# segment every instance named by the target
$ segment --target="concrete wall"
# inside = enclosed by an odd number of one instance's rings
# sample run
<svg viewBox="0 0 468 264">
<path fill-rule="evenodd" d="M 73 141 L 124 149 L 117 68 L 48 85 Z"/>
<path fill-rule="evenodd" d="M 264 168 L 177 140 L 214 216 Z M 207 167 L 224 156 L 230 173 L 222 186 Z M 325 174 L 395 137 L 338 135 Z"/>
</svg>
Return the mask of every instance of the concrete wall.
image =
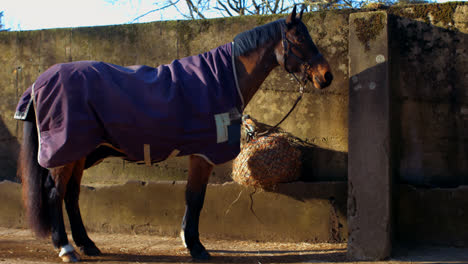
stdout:
<svg viewBox="0 0 468 264">
<path fill-rule="evenodd" d="M 168 63 L 174 59 L 200 53 L 230 41 L 239 33 L 257 26 L 281 18 L 278 16 L 251 16 L 245 17 L 196 21 L 175 21 L 102 27 L 48 30 L 21 32 L 0 32 L 0 65 L 4 65 L 0 71 L 0 116 L 4 123 L 2 136 L 2 140 L 6 140 L 12 151 L 6 152 L 8 157 L 14 157 L 21 135 L 21 124 L 12 119 L 14 109 L 20 95 L 35 79 L 40 73 L 55 63 L 82 60 L 100 60 L 122 65 L 143 64 L 153 66 Z M 347 91 L 346 87 L 347 73 L 347 13 L 328 13 L 305 14 L 304 21 L 311 31 L 311 35 L 324 55 L 333 64 L 335 79 L 331 87 L 323 91 L 319 91 L 309 88 L 301 104 L 282 127 L 289 132 L 316 146 L 308 148 L 304 155 L 305 160 L 302 180 L 345 180 L 347 163 Z M 123 183 L 129 179 L 140 180 L 178 180 L 186 178 L 186 158 L 181 158 L 157 164 L 150 168 L 129 163 L 118 159 L 111 159 L 85 172 L 84 184 L 102 184 Z M 284 70 L 277 68 L 270 76 L 245 111 L 262 122 L 272 125 L 281 119 L 293 103 L 297 95 L 298 86 Z M 210 181 L 219 183 L 230 181 L 230 163 L 215 169 Z M 1 178 L 11 179 L 12 169 Z"/>
<path fill-rule="evenodd" d="M 467 133 L 468 126 L 467 33 L 467 6 L 464 2 L 439 5 L 423 5 L 412 7 L 392 7 L 386 11 L 389 15 L 390 53 L 393 122 L 392 127 L 395 145 L 395 174 L 405 183 L 427 186 L 456 186 L 468 183 L 468 154 Z M 80 60 L 101 60 L 123 65 L 144 64 L 154 66 L 169 62 L 173 59 L 200 53 L 232 40 L 235 35 L 252 27 L 275 20 L 278 16 L 257 17 L 253 16 L 202 21 L 175 21 L 115 26 L 0 33 L 0 155 L 1 179 L 15 179 L 16 156 L 22 130 L 21 123 L 13 120 L 12 116 L 18 98 L 40 73 L 55 63 Z M 316 146 L 304 150 L 304 167 L 301 181 L 347 180 L 348 126 L 348 12 L 325 12 L 305 15 L 304 21 L 317 45 L 331 64 L 335 78 L 332 86 L 325 90 L 308 89 L 302 103 L 281 127 Z M 154 165 L 150 168 L 129 163 L 118 159 L 110 159 L 86 173 L 84 182 L 88 184 L 103 184 L 122 183 L 129 179 L 140 180 L 180 180 L 186 177 L 186 157 Z M 296 96 L 297 84 L 278 67 L 268 78 L 245 111 L 266 124 L 274 124 L 286 113 Z M 230 163 L 215 169 L 211 182 L 218 183 L 229 181 Z M 373 31 L 370 25 L 362 29 L 364 40 Z"/>
<path fill-rule="evenodd" d="M 394 7 L 387 9 L 389 42 L 389 63 L 392 160 L 391 168 L 394 181 L 413 185 L 450 187 L 467 184 L 468 179 L 468 136 L 467 45 L 468 6 L 465 2 L 439 5 L 423 5 L 412 7 Z M 101 60 L 123 65 L 142 64 L 153 66 L 169 62 L 173 59 L 202 52 L 232 40 L 237 33 L 279 18 L 254 16 L 203 21 L 176 21 L 120 26 L 0 33 L 0 167 L 0 179 L 14 179 L 15 158 L 21 137 L 21 124 L 11 119 L 18 98 L 40 73 L 56 62 L 92 59 Z M 301 104 L 283 126 L 289 132 L 315 145 L 304 153 L 305 162 L 302 179 L 308 181 L 342 181 L 347 179 L 348 155 L 348 119 L 349 73 L 348 54 L 355 52 L 348 49 L 349 17 L 351 11 L 306 14 L 304 20 L 316 44 L 331 64 L 335 78 L 331 87 L 323 91 L 308 90 Z M 396 232 L 401 239 L 412 237 L 419 241 L 466 241 L 465 213 L 466 188 L 425 191 L 402 186 L 395 187 Z M 179 217 L 183 198 L 180 185 L 169 184 L 142 186 L 133 183 L 127 185 L 84 190 L 82 200 L 89 227 L 95 230 L 126 231 L 160 228 L 157 232 L 173 233 L 180 220 L 165 219 L 161 228 L 149 221 L 154 215 L 144 216 L 131 227 L 133 218 L 144 211 L 133 212 L 131 208 L 155 192 L 167 193 L 176 203 L 157 212 L 167 216 L 174 213 Z M 341 217 L 337 222 L 336 215 L 345 215 L 346 207 L 341 197 L 346 190 L 344 182 L 334 183 L 298 183 L 290 185 L 288 194 L 262 193 L 258 205 L 267 209 L 260 211 L 274 222 L 277 216 L 268 212 L 281 212 L 269 201 L 293 207 L 307 206 L 315 213 L 307 209 L 291 212 L 292 217 L 277 218 L 276 225 L 299 224 L 319 226 L 306 236 L 319 241 L 343 241 L 347 226 Z M 130 180 L 157 181 L 165 180 L 178 181 L 186 178 L 186 158 L 178 158 L 148 167 L 128 163 L 118 159 L 110 159 L 86 172 L 84 184 L 96 186 L 126 182 Z M 267 80 L 245 111 L 264 123 L 275 124 L 289 108 L 295 97 L 296 84 L 279 68 Z M 212 204 L 218 197 L 208 195 L 206 211 L 209 215 L 220 216 L 230 201 L 234 201 L 239 187 L 210 184 L 214 193 L 228 193 L 220 205 Z M 132 214 L 119 215 L 118 207 L 101 208 L 96 201 L 107 202 L 127 192 L 141 193 L 127 201 L 121 201 Z M 363 45 L 382 45 L 373 40 L 374 24 L 369 23 L 355 29 Z M 230 163 L 215 169 L 210 183 L 223 183 L 230 180 Z M 121 217 L 123 222 L 99 222 L 92 217 L 102 209 L 109 211 L 112 216 Z M 18 186 L 6 182 L 8 191 L 1 194 L 8 199 L 19 198 Z M 262 230 L 264 240 L 275 228 L 275 224 L 267 224 L 270 228 Z M 425 222 L 424 218 L 436 218 L 448 216 L 451 220 Z M 19 213 L 16 218 L 2 215 L 2 220 L 21 222 Z M 223 235 L 231 225 L 214 228 Z M 284 228 L 283 239 L 294 232 Z M 448 229 L 453 238 L 442 235 Z M 436 203 L 437 197 L 442 197 L 443 204 Z M 453 200 L 453 196 L 460 200 L 447 207 Z M 415 208 L 432 208 L 432 210 L 412 210 Z M 336 204 L 340 213 L 332 213 Z M 302 213 L 307 215 L 308 222 L 301 218 Z M 94 194 L 99 192 L 106 195 L 101 198 Z M 423 236 L 421 230 L 432 230 Z M 170 194 L 164 189 L 173 190 L 175 194 Z"/>
<path fill-rule="evenodd" d="M 14 179 L 15 158 L 21 137 L 22 124 L 11 119 L 19 97 L 38 75 L 54 63 L 81 60 L 101 60 L 122 65 L 145 64 L 151 66 L 168 63 L 173 59 L 203 52 L 232 40 L 235 35 L 256 26 L 275 20 L 280 17 L 252 17 L 200 21 L 176 21 L 118 26 L 0 33 L 0 65 L 6 65 L 0 68 L 0 116 L 4 124 L 0 127 L 5 133 L 1 135 L 9 149 L 5 156 L 11 160 L 10 172 L 0 170 L 0 179 Z M 208 188 L 206 201 L 201 220 L 201 233 L 205 236 L 241 239 L 339 242 L 346 241 L 346 184 L 308 184 L 301 183 L 285 186 L 273 193 L 257 191 L 252 197 L 254 214 L 250 210 L 250 194 L 255 191 L 232 184 L 211 184 Z M 92 231 L 151 233 L 175 235 L 179 232 L 183 212 L 185 183 L 176 181 L 185 180 L 187 172 L 186 158 L 176 158 L 149 167 L 134 164 L 117 159 L 109 159 L 97 166 L 86 171 L 82 184 L 96 187 L 83 187 L 80 203 L 87 228 Z M 303 18 L 316 43 L 332 65 L 336 65 L 335 80 L 332 86 L 323 91 L 308 89 L 299 107 L 284 124 L 283 128 L 316 146 L 306 149 L 303 180 L 345 180 L 347 168 L 347 47 L 347 12 L 307 14 Z M 262 122 L 272 125 L 281 119 L 295 100 L 298 87 L 281 68 L 273 72 L 245 111 Z M 19 185 L 5 181 L 0 186 L 0 196 L 11 202 L 1 208 L 0 225 L 11 227 L 26 227 L 21 209 Z M 211 183 L 223 183 L 230 180 L 230 163 L 216 168 L 211 178 Z M 149 183 L 132 182 L 125 183 L 129 180 L 141 180 Z"/>
<path fill-rule="evenodd" d="M 213 184 L 208 186 L 206 200 L 200 219 L 200 232 L 202 237 L 217 237 L 215 238 L 269 241 L 312 242 L 344 242 L 347 236 L 346 211 L 346 183 L 307 183 L 294 183 L 281 185 L 275 192 L 269 192 L 245 188 L 233 183 Z M 178 236 L 184 211 L 184 198 L 185 182 L 152 182 L 148 183 L 132 181 L 125 184 L 93 188 L 82 186 L 80 204 L 84 223 L 89 231 L 164 235 Z M 26 228 L 21 200 L 20 184 L 3 180 L 0 184 L 0 197 L 9 201 L 8 203 L 0 203 L 0 226 L 15 228 Z"/>
<path fill-rule="evenodd" d="M 391 84 L 393 96 L 392 107 L 394 114 L 393 126 L 395 139 L 395 173 L 399 175 L 402 182 L 429 187 L 448 187 L 468 184 L 468 44 L 468 5 L 452 3 L 444 5 L 427 5 L 417 6 L 410 9 L 403 8 L 390 10 L 389 31 L 390 38 Z"/>
<path fill-rule="evenodd" d="M 349 89 L 349 122 L 348 195 L 348 219 L 349 231 L 347 255 L 349 259 L 358 260 L 381 260 L 390 256 L 393 226 L 392 195 L 393 188 L 390 155 L 391 157 L 390 116 L 390 102 L 388 40 L 388 16 L 386 12 L 379 11 L 350 14 L 349 22 L 350 26 L 349 41 L 349 70 L 350 74 Z M 371 45 L 378 42 L 380 45 Z"/>
<path fill-rule="evenodd" d="M 423 5 L 412 7 L 396 7 L 388 9 L 389 17 L 391 84 L 393 96 L 392 105 L 395 120 L 392 124 L 393 133 L 396 137 L 395 172 L 403 182 L 427 186 L 456 186 L 468 183 L 468 153 L 467 134 L 468 124 L 467 35 L 467 5 L 463 3 L 440 5 Z M 0 33 L 0 141 L 0 162 L 3 179 L 14 179 L 15 158 L 20 140 L 21 124 L 11 118 L 18 98 L 40 73 L 54 63 L 81 60 L 101 60 L 123 65 L 144 64 L 154 66 L 169 62 L 174 59 L 202 52 L 232 40 L 236 34 L 255 26 L 275 20 L 277 16 L 258 17 L 254 16 L 203 21 L 171 21 L 117 26 Z M 302 180 L 310 181 L 333 180 L 346 180 L 348 142 L 348 82 L 348 11 L 306 14 L 304 21 L 317 45 L 331 64 L 335 78 L 331 87 L 322 91 L 309 89 L 299 107 L 282 126 L 286 130 L 316 146 L 304 152 L 304 166 Z M 83 182 L 90 184 L 101 183 L 107 184 L 123 182 L 129 179 L 142 180 L 176 180 L 185 179 L 186 169 L 186 157 L 154 165 L 152 169 L 115 159 L 111 159 L 87 172 Z M 271 74 L 245 111 L 262 122 L 274 124 L 286 113 L 296 96 L 297 84 L 279 68 Z M 212 180 L 213 184 L 229 181 L 230 164 L 216 168 Z"/>
<path fill-rule="evenodd" d="M 209 185 L 207 192 L 207 200 L 201 215 L 200 226 L 201 237 L 212 237 L 228 239 L 248 239 L 265 241 L 324 242 L 343 242 L 347 240 L 348 226 L 346 219 L 346 203 L 347 189 L 344 181 L 334 183 L 294 183 L 280 185 L 276 192 L 267 192 L 258 190 L 252 196 L 252 214 L 250 195 L 255 191 L 251 188 L 244 188 L 232 183 Z M 84 222 L 88 230 L 95 232 L 106 232 L 167 235 L 178 236 L 183 214 L 184 182 L 130 182 L 126 184 L 92 188 L 83 186 L 80 205 Z M 396 235 L 400 240 L 417 243 L 448 245 L 463 247 L 468 247 L 468 211 L 468 191 L 466 187 L 450 189 L 418 189 L 408 185 L 401 185 L 395 190 L 400 201 L 395 205 L 396 225 Z M 9 202 L 0 203 L 0 226 L 12 228 L 27 228 L 22 207 L 20 184 L 3 180 L 0 184 L 0 200 Z"/>
</svg>

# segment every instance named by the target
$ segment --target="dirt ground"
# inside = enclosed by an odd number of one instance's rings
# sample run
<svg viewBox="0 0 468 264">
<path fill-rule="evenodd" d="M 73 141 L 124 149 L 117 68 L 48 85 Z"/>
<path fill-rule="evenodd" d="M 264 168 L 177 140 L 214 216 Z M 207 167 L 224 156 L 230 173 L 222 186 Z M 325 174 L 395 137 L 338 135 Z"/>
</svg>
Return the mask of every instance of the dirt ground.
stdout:
<svg viewBox="0 0 468 264">
<path fill-rule="evenodd" d="M 346 244 L 306 243 L 263 243 L 252 241 L 235 241 L 204 239 L 204 243 L 212 255 L 212 260 L 206 263 L 250 263 L 254 264 L 273 263 L 356 263 L 354 262 L 346 262 Z M 91 237 L 104 254 L 99 257 L 92 257 L 82 256 L 82 263 L 110 263 L 114 264 L 129 263 L 192 263 L 191 259 L 178 238 L 143 235 L 110 234 L 98 233 L 91 233 Z M 0 264 L 38 263 L 45 264 L 61 262 L 52 246 L 50 241 L 37 239 L 27 230 L 0 228 Z M 372 263 L 468 263 L 468 248 L 447 248 L 433 247 L 415 248 L 401 248 L 397 250 L 397 256 L 392 260 Z"/>
</svg>

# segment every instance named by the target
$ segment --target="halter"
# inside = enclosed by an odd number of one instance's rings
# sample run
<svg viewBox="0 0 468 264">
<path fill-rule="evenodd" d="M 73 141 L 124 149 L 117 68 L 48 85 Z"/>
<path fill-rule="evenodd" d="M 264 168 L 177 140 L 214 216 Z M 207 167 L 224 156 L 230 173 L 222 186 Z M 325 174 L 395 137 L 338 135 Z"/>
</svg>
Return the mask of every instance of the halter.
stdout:
<svg viewBox="0 0 468 264">
<path fill-rule="evenodd" d="M 277 124 L 266 131 L 258 134 L 257 136 L 261 136 L 265 135 L 269 133 L 275 129 L 285 121 L 293 111 L 298 104 L 302 97 L 304 92 L 304 88 L 307 83 L 307 72 L 311 65 L 303 59 L 299 57 L 291 51 L 291 47 L 296 45 L 290 41 L 286 36 L 286 31 L 283 26 L 281 30 L 282 36 L 283 58 L 283 64 L 285 71 L 292 75 L 297 82 L 298 82 L 300 86 L 299 91 L 299 95 L 292 107 L 289 111 Z M 299 61 L 301 66 L 303 66 L 302 75 L 301 81 L 294 72 L 289 70 L 287 64 L 287 59 L 291 56 L 295 58 L 295 59 Z"/>
<path fill-rule="evenodd" d="M 291 47 L 296 45 L 289 40 L 286 36 L 286 31 L 283 26 L 281 31 L 282 35 L 283 58 L 283 64 L 285 71 L 292 75 L 295 79 L 300 85 L 300 93 L 302 94 L 305 86 L 307 82 L 307 71 L 310 67 L 310 64 L 303 59 L 301 58 L 291 51 Z M 294 72 L 289 70 L 287 65 L 287 61 L 290 56 L 294 57 L 303 67 L 301 80 L 299 80 L 299 79 Z"/>
</svg>

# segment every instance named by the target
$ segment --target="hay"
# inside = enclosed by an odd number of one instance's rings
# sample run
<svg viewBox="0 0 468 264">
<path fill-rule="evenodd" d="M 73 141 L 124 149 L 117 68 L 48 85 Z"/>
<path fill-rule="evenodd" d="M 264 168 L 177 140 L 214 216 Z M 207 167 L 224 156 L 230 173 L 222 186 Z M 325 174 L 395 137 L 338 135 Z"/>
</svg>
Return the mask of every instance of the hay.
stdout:
<svg viewBox="0 0 468 264">
<path fill-rule="evenodd" d="M 241 151 L 233 163 L 233 168 L 232 177 L 234 181 L 242 185 L 258 187 L 267 189 L 273 187 L 279 183 L 290 182 L 298 179 L 300 175 L 301 161 L 301 153 L 298 149 L 291 145 L 288 139 L 288 135 L 284 133 L 275 133 L 268 135 L 262 136 L 243 144 Z"/>
</svg>

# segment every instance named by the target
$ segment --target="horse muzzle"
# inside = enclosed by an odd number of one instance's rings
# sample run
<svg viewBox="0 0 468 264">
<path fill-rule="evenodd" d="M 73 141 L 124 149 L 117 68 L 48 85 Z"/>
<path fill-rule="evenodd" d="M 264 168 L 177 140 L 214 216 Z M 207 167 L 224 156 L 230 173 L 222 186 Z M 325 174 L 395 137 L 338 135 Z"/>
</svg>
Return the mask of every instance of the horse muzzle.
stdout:
<svg viewBox="0 0 468 264">
<path fill-rule="evenodd" d="M 312 82 L 317 89 L 323 89 L 327 87 L 332 83 L 333 79 L 333 75 L 331 71 L 330 67 L 327 61 L 321 56 L 320 56 L 317 61 L 310 66 L 307 70 L 307 76 L 308 80 Z"/>
<path fill-rule="evenodd" d="M 314 85 L 317 89 L 323 89 L 329 86 L 331 83 L 333 79 L 333 74 L 332 76 L 331 72 L 327 71 L 323 76 L 324 77 L 320 77 L 316 75 L 315 75 L 313 80 L 312 81 Z"/>
</svg>

